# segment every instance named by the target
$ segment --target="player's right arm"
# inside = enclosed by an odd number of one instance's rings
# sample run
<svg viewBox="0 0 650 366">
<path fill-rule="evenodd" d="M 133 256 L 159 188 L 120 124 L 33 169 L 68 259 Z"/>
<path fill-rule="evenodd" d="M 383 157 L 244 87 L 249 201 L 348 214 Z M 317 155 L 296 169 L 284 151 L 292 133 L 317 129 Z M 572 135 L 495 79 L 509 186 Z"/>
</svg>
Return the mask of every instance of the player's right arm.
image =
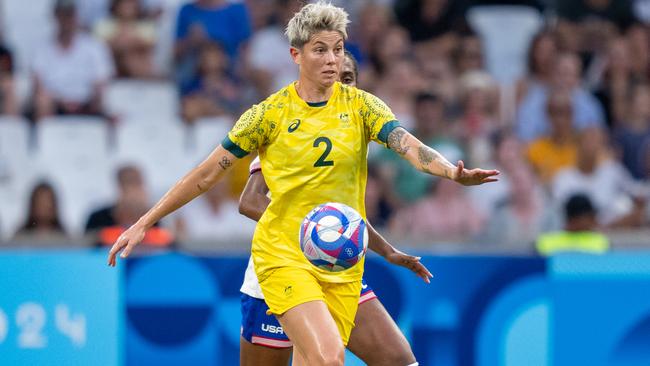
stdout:
<svg viewBox="0 0 650 366">
<path fill-rule="evenodd" d="M 180 180 L 145 214 L 133 225 L 121 235 L 111 248 L 108 261 L 109 266 L 116 266 L 116 255 L 123 249 L 121 257 L 126 258 L 132 250 L 143 238 L 146 231 L 164 217 L 213 187 L 223 176 L 239 159 L 220 144 L 203 162 L 193 169 Z"/>
</svg>

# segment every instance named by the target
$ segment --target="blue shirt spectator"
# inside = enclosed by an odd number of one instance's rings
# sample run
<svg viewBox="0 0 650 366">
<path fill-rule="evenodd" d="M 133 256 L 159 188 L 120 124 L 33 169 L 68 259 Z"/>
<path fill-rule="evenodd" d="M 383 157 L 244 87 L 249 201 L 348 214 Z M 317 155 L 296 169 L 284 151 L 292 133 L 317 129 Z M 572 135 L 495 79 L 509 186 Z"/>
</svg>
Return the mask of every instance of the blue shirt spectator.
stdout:
<svg viewBox="0 0 650 366">
<path fill-rule="evenodd" d="M 176 41 L 183 40 L 191 36 L 193 32 L 199 32 L 207 40 L 216 41 L 223 45 L 227 53 L 232 59 L 236 58 L 239 46 L 251 36 L 251 28 L 249 16 L 246 6 L 242 3 L 229 4 L 223 1 L 215 0 L 197 0 L 197 1 L 183 5 L 179 12 L 177 20 L 176 37 Z"/>
<path fill-rule="evenodd" d="M 518 137 L 524 141 L 529 142 L 550 132 L 550 126 L 546 108 L 548 95 L 555 90 L 564 90 L 570 93 L 572 101 L 574 128 L 580 130 L 589 127 L 604 126 L 604 111 L 598 100 L 591 94 L 580 86 L 580 63 L 578 57 L 572 54 L 564 54 L 557 57 L 553 80 L 550 84 L 534 83 L 530 88 L 517 109 L 516 124 L 516 130 Z"/>
</svg>

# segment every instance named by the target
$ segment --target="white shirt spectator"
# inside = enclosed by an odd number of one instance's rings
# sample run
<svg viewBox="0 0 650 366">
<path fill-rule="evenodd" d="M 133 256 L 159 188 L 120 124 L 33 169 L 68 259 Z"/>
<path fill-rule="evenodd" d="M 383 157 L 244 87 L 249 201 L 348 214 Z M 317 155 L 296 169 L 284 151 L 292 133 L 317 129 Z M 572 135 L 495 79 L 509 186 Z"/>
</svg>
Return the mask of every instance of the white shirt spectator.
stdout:
<svg viewBox="0 0 650 366">
<path fill-rule="evenodd" d="M 648 190 L 646 186 L 634 180 L 621 164 L 613 160 L 609 160 L 599 164 L 591 174 L 586 174 L 576 168 L 568 168 L 559 172 L 553 180 L 552 193 L 557 205 L 563 205 L 573 195 L 579 193 L 586 194 L 592 201 L 598 210 L 598 221 L 602 224 L 607 225 L 629 213 L 633 208 L 632 196 L 642 197 L 647 196 Z"/>
<path fill-rule="evenodd" d="M 62 48 L 59 42 L 53 40 L 38 49 L 34 59 L 32 68 L 35 76 L 42 84 L 45 90 L 57 100 L 81 103 L 89 101 L 93 95 L 93 88 L 101 83 L 107 82 L 114 73 L 114 69 L 110 53 L 104 44 L 88 35 L 79 32 L 74 38 L 68 49 Z"/>
</svg>

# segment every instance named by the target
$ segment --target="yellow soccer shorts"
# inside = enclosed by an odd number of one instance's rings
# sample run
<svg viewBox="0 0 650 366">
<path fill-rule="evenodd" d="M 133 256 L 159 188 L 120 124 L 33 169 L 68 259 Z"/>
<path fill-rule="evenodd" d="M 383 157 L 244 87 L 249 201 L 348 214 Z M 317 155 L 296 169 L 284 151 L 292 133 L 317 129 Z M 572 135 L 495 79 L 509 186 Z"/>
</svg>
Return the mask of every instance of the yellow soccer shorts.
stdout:
<svg viewBox="0 0 650 366">
<path fill-rule="evenodd" d="M 344 344 L 347 345 L 353 327 L 359 300 L 359 296 L 361 288 L 361 281 L 337 283 L 321 282 L 311 273 L 307 269 L 292 267 L 282 267 L 271 270 L 260 283 L 270 314 L 281 315 L 293 307 L 307 302 L 321 300 L 326 304 L 336 324 Z"/>
</svg>

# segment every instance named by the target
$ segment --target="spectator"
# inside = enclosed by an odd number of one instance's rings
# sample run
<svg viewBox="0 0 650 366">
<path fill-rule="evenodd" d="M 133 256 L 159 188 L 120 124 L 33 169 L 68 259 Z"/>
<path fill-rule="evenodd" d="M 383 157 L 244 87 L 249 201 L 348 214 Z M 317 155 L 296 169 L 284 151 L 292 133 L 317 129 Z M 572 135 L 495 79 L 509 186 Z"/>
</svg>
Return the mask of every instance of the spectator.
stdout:
<svg viewBox="0 0 650 366">
<path fill-rule="evenodd" d="M 582 28 L 590 29 L 604 23 L 602 22 L 614 24 L 620 30 L 624 30 L 632 24 L 635 20 L 632 4 L 631 0 L 563 0 L 556 2 L 557 14 L 562 21 L 567 21 L 575 24 L 579 24 Z"/>
<path fill-rule="evenodd" d="M 395 3 L 395 13 L 399 22 L 410 34 L 412 41 L 417 42 L 443 38 L 453 36 L 452 32 L 463 30 L 468 26 L 465 17 L 465 5 L 463 1 L 440 0 L 397 0 Z"/>
<path fill-rule="evenodd" d="M 493 214 L 500 203 L 507 199 L 512 191 L 510 177 L 516 174 L 518 170 L 524 169 L 528 169 L 524 156 L 524 146 L 510 130 L 497 130 L 490 138 L 491 146 L 491 162 L 486 164 L 500 171 L 499 179 L 499 183 L 491 186 L 487 185 L 477 186 L 472 189 L 468 192 L 477 209 L 489 216 Z"/>
<path fill-rule="evenodd" d="M 418 70 L 413 62 L 407 59 L 399 59 L 387 64 L 387 68 L 384 73 L 375 86 L 375 94 L 391 106 L 393 112 L 404 128 L 411 129 L 414 125 L 414 99 L 418 92 L 424 89 L 424 86 Z"/>
<path fill-rule="evenodd" d="M 181 86 L 188 82 L 193 76 L 203 44 L 207 42 L 217 42 L 221 44 L 229 58 L 229 64 L 234 64 L 237 58 L 240 47 L 251 35 L 251 26 L 247 9 L 244 3 L 230 3 L 224 0 L 196 0 L 182 6 L 178 14 L 176 25 L 175 57 L 177 64 L 177 80 Z"/>
<path fill-rule="evenodd" d="M 567 168 L 575 166 L 577 159 L 577 146 L 576 135 L 573 125 L 573 113 L 570 94 L 565 92 L 560 91 L 550 95 L 548 100 L 547 111 L 551 127 L 550 133 L 537 139 L 530 143 L 527 149 L 527 158 L 542 183 L 549 184 L 558 171 Z"/>
<path fill-rule="evenodd" d="M 465 34 L 460 39 L 454 57 L 458 75 L 462 75 L 470 71 L 480 71 L 484 69 L 484 63 L 483 44 L 480 38 L 475 34 Z"/>
<path fill-rule="evenodd" d="M 99 232 L 102 229 L 115 226 L 128 227 L 138 219 L 149 207 L 149 199 L 140 170 L 136 166 L 127 165 L 118 169 L 116 176 L 119 190 L 117 199 L 115 203 L 95 211 L 88 218 L 85 229 L 87 233 L 91 234 Z"/>
<path fill-rule="evenodd" d="M 515 98 L 516 104 L 519 104 L 527 93 L 532 89 L 543 88 L 551 83 L 554 70 L 554 65 L 557 52 L 557 46 L 555 38 L 553 34 L 547 30 L 544 30 L 535 35 L 530 44 L 527 55 L 527 75 L 517 81 L 516 85 Z"/>
<path fill-rule="evenodd" d="M 557 174 L 552 183 L 552 191 L 555 202 L 559 205 L 564 205 L 570 196 L 577 193 L 585 193 L 594 204 L 598 212 L 598 221 L 600 225 L 615 228 L 629 228 L 638 227 L 646 223 L 645 210 L 646 201 L 648 196 L 648 187 L 634 180 L 624 167 L 612 158 L 605 132 L 598 128 L 590 128 L 582 132 L 579 137 L 577 163 L 576 167 L 564 169 Z"/>
<path fill-rule="evenodd" d="M 202 48 L 196 75 L 193 80 L 181 89 L 183 118 L 189 123 L 193 123 L 197 118 L 226 115 L 234 116 L 240 113 L 242 104 L 239 84 L 228 74 L 228 60 L 221 47 L 215 43 L 206 43 Z"/>
<path fill-rule="evenodd" d="M 452 66 L 449 58 L 436 52 L 434 48 L 430 47 L 421 47 L 417 50 L 416 55 L 422 81 L 425 86 L 425 90 L 442 98 L 447 105 L 453 105 L 457 100 L 459 87 L 458 79 Z"/>
<path fill-rule="evenodd" d="M 249 242 L 254 232 L 256 224 L 239 213 L 239 205 L 237 200 L 232 199 L 229 195 L 227 181 L 222 181 L 212 188 L 199 198 L 189 203 L 181 209 L 176 220 L 176 235 L 184 241 L 200 241 L 221 242 L 234 241 Z"/>
<path fill-rule="evenodd" d="M 63 228 L 59 214 L 58 202 L 56 193 L 51 185 L 47 182 L 39 182 L 32 190 L 29 201 L 27 220 L 15 235 L 19 240 L 28 239 L 40 240 L 47 239 L 47 240 L 66 237 L 65 229 Z"/>
<path fill-rule="evenodd" d="M 398 63 L 403 60 L 408 59 L 412 50 L 408 35 L 404 30 L 404 29 L 398 26 L 390 26 L 389 28 L 384 30 L 382 34 L 382 41 L 374 45 L 373 50 L 370 55 L 371 61 L 373 62 L 374 68 L 378 76 L 384 77 L 390 70 L 394 63 Z"/>
<path fill-rule="evenodd" d="M 595 231 L 598 229 L 597 212 L 588 196 L 581 194 L 577 194 L 570 197 L 565 206 L 565 224 L 564 231 L 542 234 L 538 239 L 536 245 L 537 252 L 542 255 L 547 256 L 562 252 L 583 252 L 595 254 L 606 252 L 609 248 L 609 240 L 602 234 Z"/>
<path fill-rule="evenodd" d="M 628 100 L 632 85 L 635 81 L 632 73 L 629 42 L 623 37 L 618 37 L 610 41 L 608 45 L 606 55 L 600 60 L 593 63 L 600 64 L 600 68 L 596 64 L 591 70 L 596 74 L 593 82 L 596 96 L 601 102 L 604 108 L 607 118 L 608 125 L 614 127 L 623 121 L 627 116 Z"/>
<path fill-rule="evenodd" d="M 482 231 L 486 216 L 476 208 L 463 187 L 452 181 L 441 179 L 435 182 L 429 194 L 412 205 L 400 210 L 393 217 L 390 224 L 391 233 L 400 237 L 416 241 L 425 241 L 430 242 L 433 238 L 437 241 L 460 242 L 472 241 Z"/>
<path fill-rule="evenodd" d="M 18 104 L 15 93 L 14 72 L 13 56 L 10 50 L 1 44 L 0 45 L 0 115 L 18 115 Z"/>
<path fill-rule="evenodd" d="M 117 77 L 142 79 L 156 76 L 153 64 L 153 50 L 157 40 L 156 25 L 145 17 L 145 9 L 139 0 L 113 0 L 110 8 L 112 17 L 100 21 L 95 27 L 94 31 L 96 36 L 104 40 L 111 48 L 116 68 Z"/>
<path fill-rule="evenodd" d="M 578 52 L 590 58 L 591 54 L 600 50 L 614 35 L 627 29 L 635 20 L 630 0 L 563 0 L 556 2 L 557 12 L 559 19 L 557 27 L 560 39 L 564 40 L 564 51 Z"/>
<path fill-rule="evenodd" d="M 616 146 L 620 149 L 622 161 L 624 165 L 635 179 L 646 179 L 650 178 L 650 173 L 644 163 L 643 147 L 645 143 L 650 137 L 650 85 L 646 84 L 640 84 L 634 88 L 628 111 L 628 118 L 614 130 L 614 141 Z"/>
<path fill-rule="evenodd" d="M 589 127 L 599 127 L 604 125 L 604 116 L 602 108 L 597 99 L 581 86 L 581 63 L 575 54 L 566 53 L 556 56 L 552 85 L 539 88 L 530 89 L 518 107 L 516 126 L 518 137 L 526 142 L 529 142 L 548 133 L 550 128 L 546 112 L 547 101 L 550 89 L 567 91 L 571 94 L 574 126 L 579 131 Z"/>
<path fill-rule="evenodd" d="M 521 167 L 510 175 L 510 191 L 508 196 L 497 204 L 496 211 L 489 215 L 489 220 L 482 240 L 489 244 L 513 247 L 530 247 L 535 241 L 539 234 L 554 229 L 557 224 L 554 219 L 554 212 L 548 204 L 542 187 L 537 183 L 533 173 L 526 167 Z"/>
<path fill-rule="evenodd" d="M 33 61 L 34 86 L 33 115 L 35 120 L 55 114 L 81 114 L 98 115 L 102 114 L 102 103 L 103 87 L 111 77 L 113 73 L 113 66 L 108 51 L 102 43 L 79 31 L 77 26 L 76 7 L 74 0 L 57 0 L 54 9 L 57 25 L 57 33 L 55 38 L 42 47 L 38 48 Z"/>
<path fill-rule="evenodd" d="M 650 82 L 650 37 L 648 33 L 647 25 L 642 23 L 635 23 L 626 31 L 625 36 L 629 45 L 629 60 L 633 78 L 636 80 L 644 82 Z"/>
<path fill-rule="evenodd" d="M 469 71 L 460 77 L 460 102 L 461 114 L 458 123 L 463 141 L 467 147 L 470 164 L 484 164 L 491 154 L 489 137 L 502 126 L 499 117 L 499 86 L 485 71 Z"/>
</svg>

